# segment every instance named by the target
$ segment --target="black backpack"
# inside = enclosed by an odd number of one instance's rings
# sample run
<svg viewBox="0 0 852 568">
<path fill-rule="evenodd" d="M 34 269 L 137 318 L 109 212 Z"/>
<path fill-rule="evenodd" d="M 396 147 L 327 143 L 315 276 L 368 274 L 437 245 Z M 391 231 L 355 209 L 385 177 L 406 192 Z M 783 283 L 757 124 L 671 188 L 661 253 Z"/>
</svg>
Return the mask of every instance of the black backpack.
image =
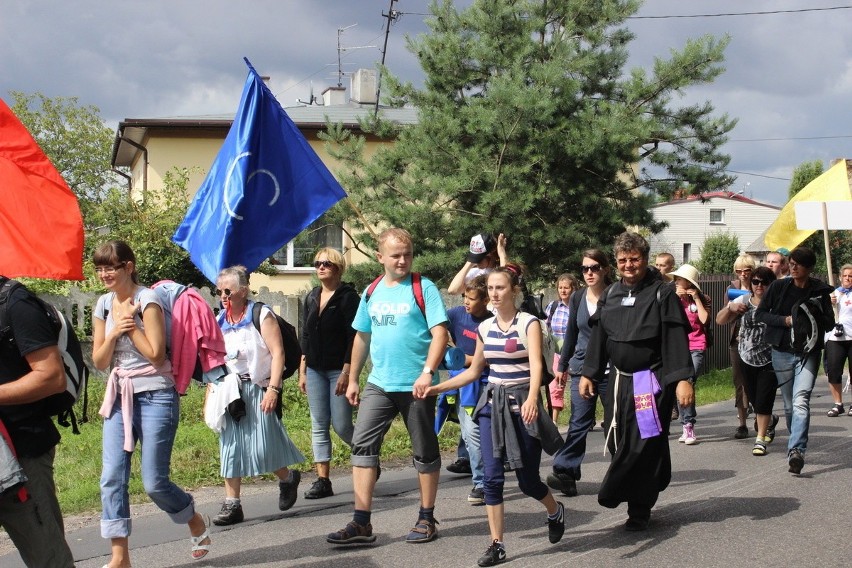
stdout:
<svg viewBox="0 0 852 568">
<path fill-rule="evenodd" d="M 55 331 L 57 336 L 57 343 L 63 363 L 66 380 L 66 392 L 50 395 L 43 400 L 44 408 L 48 415 L 57 417 L 57 422 L 64 427 L 72 427 L 73 434 L 79 434 L 78 423 L 73 407 L 82 394 L 83 400 L 82 415 L 79 422 L 84 423 L 88 421 L 87 412 L 87 389 L 89 370 L 84 361 L 81 346 L 71 323 L 65 315 L 54 306 L 44 301 L 30 291 L 22 284 L 15 280 L 5 279 L 0 287 L 0 341 L 14 343 L 14 337 L 7 314 L 8 301 L 14 291 L 22 287 L 41 306 Z"/>
<path fill-rule="evenodd" d="M 272 310 L 281 332 L 285 359 L 282 380 L 290 377 L 297 372 L 301 364 L 302 352 L 295 327 L 279 315 Z M 252 321 L 259 333 L 261 329 L 260 315 L 262 309 L 265 304 L 261 302 L 255 302 L 252 313 Z"/>
</svg>

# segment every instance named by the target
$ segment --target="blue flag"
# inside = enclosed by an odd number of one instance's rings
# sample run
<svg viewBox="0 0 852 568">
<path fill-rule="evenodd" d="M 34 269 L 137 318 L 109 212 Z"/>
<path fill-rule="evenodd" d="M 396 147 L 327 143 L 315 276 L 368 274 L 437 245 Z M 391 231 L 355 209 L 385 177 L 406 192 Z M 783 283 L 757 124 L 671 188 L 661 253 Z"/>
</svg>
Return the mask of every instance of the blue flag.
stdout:
<svg viewBox="0 0 852 568">
<path fill-rule="evenodd" d="M 174 242 L 188 251 L 194 264 L 214 283 L 220 270 L 239 263 L 251 271 L 291 240 L 338 201 L 346 197 L 346 193 L 313 150 L 246 58 L 249 72 L 233 124 L 206 178 L 196 193 L 184 219 L 172 238 Z"/>
</svg>

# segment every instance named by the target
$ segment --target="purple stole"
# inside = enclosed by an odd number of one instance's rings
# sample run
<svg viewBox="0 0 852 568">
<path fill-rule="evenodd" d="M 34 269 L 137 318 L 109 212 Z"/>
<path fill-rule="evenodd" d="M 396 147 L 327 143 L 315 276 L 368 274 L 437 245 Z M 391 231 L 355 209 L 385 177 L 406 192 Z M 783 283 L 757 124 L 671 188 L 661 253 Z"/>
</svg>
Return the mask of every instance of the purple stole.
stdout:
<svg viewBox="0 0 852 568">
<path fill-rule="evenodd" d="M 649 369 L 633 373 L 634 401 L 636 419 L 640 432 L 640 437 L 644 439 L 656 436 L 662 433 L 662 428 L 657 410 L 655 396 L 661 392 L 661 387 L 654 373 Z"/>
</svg>

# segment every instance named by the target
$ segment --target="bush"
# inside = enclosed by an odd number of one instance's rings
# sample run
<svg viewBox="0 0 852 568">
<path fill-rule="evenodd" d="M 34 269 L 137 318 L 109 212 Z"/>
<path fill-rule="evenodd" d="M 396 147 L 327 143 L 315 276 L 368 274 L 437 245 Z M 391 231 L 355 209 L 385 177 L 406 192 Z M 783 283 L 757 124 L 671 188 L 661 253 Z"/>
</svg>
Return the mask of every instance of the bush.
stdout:
<svg viewBox="0 0 852 568">
<path fill-rule="evenodd" d="M 701 257 L 696 266 L 701 273 L 710 274 L 727 273 L 731 271 L 732 267 L 740 252 L 738 237 L 729 233 L 720 233 L 715 235 L 708 237 L 701 248 Z"/>
</svg>

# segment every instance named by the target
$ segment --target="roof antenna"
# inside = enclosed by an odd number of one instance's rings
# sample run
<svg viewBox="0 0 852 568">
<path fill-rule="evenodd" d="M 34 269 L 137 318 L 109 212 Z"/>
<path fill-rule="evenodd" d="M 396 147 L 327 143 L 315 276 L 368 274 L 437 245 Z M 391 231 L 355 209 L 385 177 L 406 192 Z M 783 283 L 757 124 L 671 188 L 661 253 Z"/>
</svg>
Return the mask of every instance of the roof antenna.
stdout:
<svg viewBox="0 0 852 568">
<path fill-rule="evenodd" d="M 378 113 L 380 101 L 381 79 L 381 70 L 384 66 L 385 62 L 389 33 L 391 24 L 398 20 L 401 14 L 398 10 L 394 9 L 394 4 L 399 0 L 390 0 L 390 3 L 388 13 L 382 12 L 382 17 L 386 18 L 386 25 L 384 43 L 382 50 L 381 66 L 378 73 L 377 84 L 375 114 Z"/>
<path fill-rule="evenodd" d="M 308 105 L 309 106 L 313 105 L 318 102 L 317 98 L 314 94 L 313 85 L 313 80 L 310 83 L 309 98 L 308 102 L 301 99 L 297 99 L 297 102 Z"/>
</svg>

